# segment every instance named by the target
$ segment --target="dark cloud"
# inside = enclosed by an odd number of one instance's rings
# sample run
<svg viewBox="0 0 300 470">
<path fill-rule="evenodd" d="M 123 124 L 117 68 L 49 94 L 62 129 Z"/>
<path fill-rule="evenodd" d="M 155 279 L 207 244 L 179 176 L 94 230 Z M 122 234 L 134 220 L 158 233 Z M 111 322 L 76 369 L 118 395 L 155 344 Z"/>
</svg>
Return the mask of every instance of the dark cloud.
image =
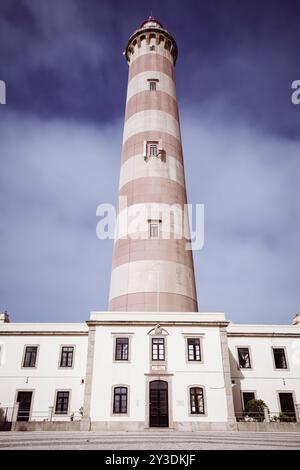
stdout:
<svg viewBox="0 0 300 470">
<path fill-rule="evenodd" d="M 40 116 L 54 117 L 58 115 L 83 120 L 107 122 L 123 115 L 126 86 L 127 67 L 122 57 L 122 51 L 130 34 L 150 12 L 147 3 L 134 0 L 129 4 L 123 1 L 87 0 L 2 0 L 0 7 L 0 53 L 2 65 L 2 79 L 6 79 L 9 86 L 10 105 L 17 109 L 28 110 Z M 299 114 L 289 101 L 291 81 L 298 78 L 298 55 L 297 46 L 300 42 L 300 30 L 298 26 L 300 5 L 297 1 L 242 1 L 235 0 L 200 2 L 193 0 L 160 2 L 155 0 L 151 4 L 152 11 L 176 37 L 180 52 L 177 70 L 178 89 L 181 102 L 190 105 L 196 102 L 200 105 L 212 98 L 226 100 L 225 118 L 229 113 L 259 124 L 275 132 L 281 132 L 295 138 L 299 137 Z"/>
<path fill-rule="evenodd" d="M 95 236 L 97 204 L 116 201 L 127 76 L 128 70 L 122 52 L 129 36 L 150 12 L 148 3 L 138 1 L 56 0 L 0 0 L 0 78 L 7 82 L 7 106 L 0 106 L 0 212 L 1 305 L 11 311 L 15 320 L 82 320 L 88 317 L 90 309 L 106 309 L 111 261 L 111 243 L 101 242 Z M 290 104 L 291 82 L 299 78 L 300 5 L 298 1 L 257 1 L 219 0 L 203 2 L 191 0 L 163 2 L 152 0 L 152 11 L 175 36 L 179 47 L 179 57 L 176 67 L 178 94 L 181 113 L 188 187 L 191 203 L 205 203 L 205 247 L 195 254 L 200 309 L 223 310 L 235 321 L 288 322 L 292 313 L 299 309 L 299 209 L 300 107 Z"/>
</svg>

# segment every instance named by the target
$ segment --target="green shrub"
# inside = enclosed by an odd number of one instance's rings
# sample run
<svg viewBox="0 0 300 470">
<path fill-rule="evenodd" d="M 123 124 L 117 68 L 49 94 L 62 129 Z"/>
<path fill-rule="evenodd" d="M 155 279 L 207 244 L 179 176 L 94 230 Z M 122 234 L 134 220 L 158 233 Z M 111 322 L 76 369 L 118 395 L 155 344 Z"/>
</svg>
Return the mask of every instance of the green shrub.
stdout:
<svg viewBox="0 0 300 470">
<path fill-rule="evenodd" d="M 266 408 L 266 403 L 262 400 L 252 399 L 247 402 L 245 408 L 245 413 L 246 413 L 255 420 L 259 421 L 263 421 L 264 419 L 264 408 Z"/>
</svg>

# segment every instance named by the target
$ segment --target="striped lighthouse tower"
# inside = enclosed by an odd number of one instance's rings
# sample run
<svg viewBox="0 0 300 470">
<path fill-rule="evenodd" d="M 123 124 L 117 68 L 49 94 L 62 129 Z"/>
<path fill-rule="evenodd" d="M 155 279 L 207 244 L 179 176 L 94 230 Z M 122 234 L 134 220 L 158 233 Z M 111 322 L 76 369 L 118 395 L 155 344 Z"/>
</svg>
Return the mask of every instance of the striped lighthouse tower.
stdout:
<svg viewBox="0 0 300 470">
<path fill-rule="evenodd" d="M 192 251 L 186 247 L 190 232 L 181 229 L 183 225 L 176 211 L 187 203 L 180 129 L 174 71 L 177 55 L 177 46 L 175 40 L 159 21 L 150 16 L 129 39 L 125 53 L 129 68 L 129 72 L 123 142 L 123 147 L 119 188 L 118 229 L 115 240 L 112 268 L 109 302 L 109 311 L 166 311 L 191 312 L 198 311 Z M 138 221 L 133 216 L 139 214 Z"/>
</svg>

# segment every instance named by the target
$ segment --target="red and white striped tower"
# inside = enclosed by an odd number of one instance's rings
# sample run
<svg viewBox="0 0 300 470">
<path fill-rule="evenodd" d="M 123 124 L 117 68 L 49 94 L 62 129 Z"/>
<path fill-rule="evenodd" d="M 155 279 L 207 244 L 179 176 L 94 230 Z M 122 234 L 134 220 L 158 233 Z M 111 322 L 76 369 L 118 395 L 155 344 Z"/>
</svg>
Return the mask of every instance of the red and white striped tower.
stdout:
<svg viewBox="0 0 300 470">
<path fill-rule="evenodd" d="M 177 46 L 175 40 L 159 21 L 150 16 L 129 39 L 125 53 L 129 68 L 129 72 L 119 191 L 119 196 L 127 197 L 128 210 L 145 207 L 151 211 L 151 217 L 145 215 L 142 227 L 120 231 L 115 240 L 110 288 L 109 311 L 198 311 L 192 251 L 186 249 L 187 237 L 177 237 L 177 218 L 171 217 L 171 225 L 166 223 L 165 209 L 174 205 L 182 207 L 187 204 L 181 139 L 174 71 L 177 54 Z M 118 218 L 125 216 L 124 202 L 119 202 Z M 128 237 L 128 231 L 133 235 Z"/>
</svg>

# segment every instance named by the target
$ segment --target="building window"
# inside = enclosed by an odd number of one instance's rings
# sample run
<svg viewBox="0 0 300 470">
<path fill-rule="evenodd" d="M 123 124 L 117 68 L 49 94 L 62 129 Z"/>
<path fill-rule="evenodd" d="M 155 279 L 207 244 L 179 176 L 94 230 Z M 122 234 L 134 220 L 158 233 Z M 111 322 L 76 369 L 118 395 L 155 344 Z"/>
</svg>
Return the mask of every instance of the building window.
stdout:
<svg viewBox="0 0 300 470">
<path fill-rule="evenodd" d="M 294 402 L 293 393 L 289 392 L 280 392 L 279 394 L 279 398 L 281 413 L 282 413 L 291 421 L 296 421 L 296 417 L 295 406 Z"/>
<path fill-rule="evenodd" d="M 188 361 L 201 361 L 200 338 L 189 338 L 187 339 L 188 355 Z"/>
<path fill-rule="evenodd" d="M 74 347 L 72 346 L 63 346 L 61 350 L 60 367 L 72 367 L 73 365 Z"/>
<path fill-rule="evenodd" d="M 153 239 L 158 239 L 159 237 L 159 223 L 155 223 L 151 222 L 150 225 L 150 238 Z"/>
<path fill-rule="evenodd" d="M 149 87 L 150 91 L 156 91 L 156 81 L 149 81 Z"/>
<path fill-rule="evenodd" d="M 155 51 L 155 45 L 150 45 L 150 51 Z"/>
<path fill-rule="evenodd" d="M 159 142 L 157 141 L 144 141 L 144 159 L 146 163 L 150 158 L 158 158 L 161 156 L 162 152 L 162 148 L 159 148 Z"/>
<path fill-rule="evenodd" d="M 243 369 L 247 368 L 251 368 L 251 365 L 249 348 L 238 348 L 238 355 L 239 367 Z"/>
<path fill-rule="evenodd" d="M 114 388 L 113 409 L 113 413 L 116 414 L 126 414 L 127 412 L 128 391 L 127 387 L 116 387 Z"/>
<path fill-rule="evenodd" d="M 277 369 L 287 369 L 287 363 L 286 359 L 285 352 L 284 348 L 273 348 L 274 361 L 276 370 Z"/>
<path fill-rule="evenodd" d="M 199 387 L 191 387 L 190 390 L 190 410 L 191 414 L 205 414 L 204 399 L 204 395 L 203 388 Z"/>
<path fill-rule="evenodd" d="M 118 361 L 128 361 L 129 357 L 129 342 L 128 338 L 116 338 L 115 351 L 115 360 Z"/>
<path fill-rule="evenodd" d="M 65 415 L 68 414 L 69 402 L 69 391 L 58 391 L 56 396 L 55 413 L 56 414 L 61 414 Z"/>
<path fill-rule="evenodd" d="M 158 155 L 158 147 L 156 143 L 149 143 L 148 146 L 148 153 L 149 157 L 157 157 Z"/>
<path fill-rule="evenodd" d="M 155 361 L 164 361 L 165 359 L 165 342 L 164 338 L 152 338 L 152 360 Z"/>
<path fill-rule="evenodd" d="M 23 367 L 34 367 L 36 366 L 37 354 L 38 347 L 36 346 L 26 346 L 25 351 L 23 363 Z"/>
<path fill-rule="evenodd" d="M 255 393 L 253 392 L 242 392 L 243 404 L 244 410 L 248 402 L 255 399 Z"/>
</svg>

